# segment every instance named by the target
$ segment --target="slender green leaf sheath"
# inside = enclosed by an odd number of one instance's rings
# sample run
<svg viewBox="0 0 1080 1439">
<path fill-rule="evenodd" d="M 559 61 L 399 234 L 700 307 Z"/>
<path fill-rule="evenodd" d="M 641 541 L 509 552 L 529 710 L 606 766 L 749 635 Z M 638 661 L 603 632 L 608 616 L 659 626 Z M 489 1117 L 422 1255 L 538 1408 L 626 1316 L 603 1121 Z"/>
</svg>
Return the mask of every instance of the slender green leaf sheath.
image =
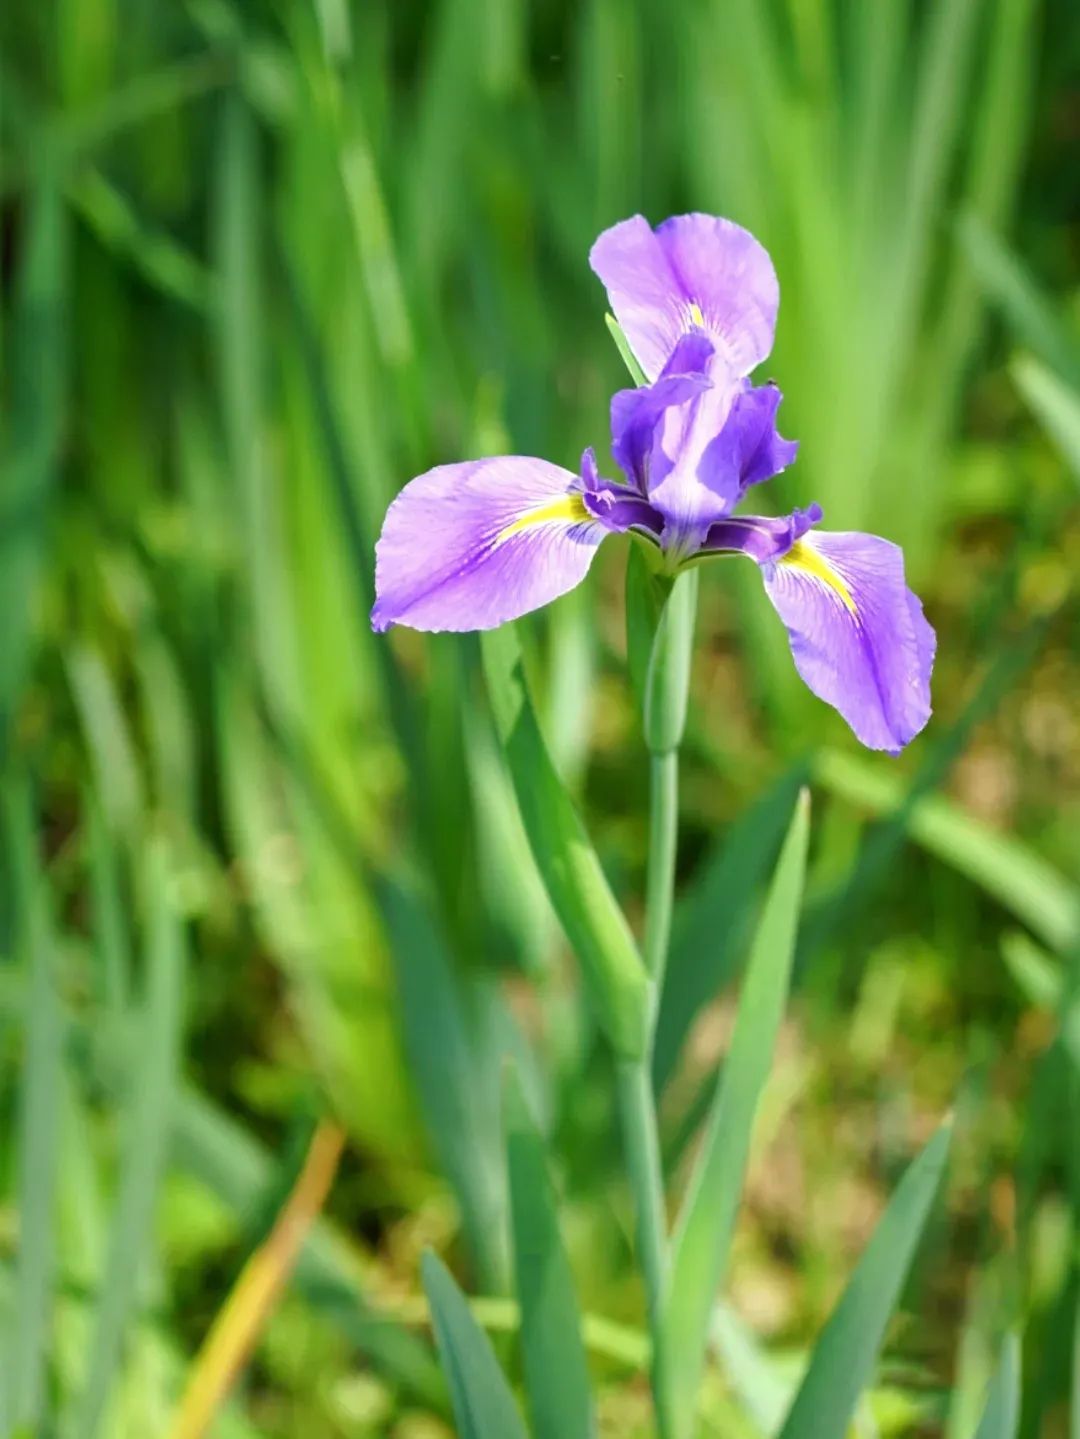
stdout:
<svg viewBox="0 0 1080 1439">
<path fill-rule="evenodd" d="M 673 1245 L 671 1280 L 663 1317 L 664 1384 L 675 1435 L 680 1439 L 693 1433 L 693 1418 L 717 1288 L 723 1275 L 742 1190 L 757 1105 L 768 1074 L 788 992 L 804 879 L 809 830 L 809 792 L 801 791 L 761 917 L 743 985 L 731 1048 L 723 1069 L 698 1165 L 691 1181 Z"/>
<path fill-rule="evenodd" d="M 698 589 L 698 570 L 689 570 L 678 576 L 660 614 L 651 652 L 646 682 L 643 717 L 646 744 L 652 754 L 663 755 L 675 751 L 681 743 L 685 727 Z"/>
<path fill-rule="evenodd" d="M 560 1236 L 554 1192 L 548 1175 L 543 1141 L 529 1112 L 517 1070 L 512 1065 L 506 1070 L 503 1093 L 516 1287 L 521 1313 L 521 1342 L 530 1415 L 535 1439 L 591 1439 L 595 1429 L 579 1310 L 569 1265 Z"/>
<path fill-rule="evenodd" d="M 434 1254 L 427 1252 L 422 1261 L 423 1283 L 429 1299 L 439 1356 L 450 1385 L 452 1403 L 460 1439 L 526 1439 L 526 1434 L 510 1388 L 500 1369 L 489 1340 L 473 1318 L 465 1298 L 447 1270 Z"/>
<path fill-rule="evenodd" d="M 643 540 L 635 540 L 628 549 L 626 579 L 626 616 L 628 668 L 639 714 L 643 716 L 645 712 L 649 673 L 655 639 L 662 615 L 673 586 L 673 578 L 663 573 L 659 566 L 653 547 Z"/>
<path fill-rule="evenodd" d="M 651 649 L 644 690 L 643 721 L 645 740 L 650 753 L 650 831 L 646 891 L 645 964 L 658 996 L 662 987 L 670 939 L 677 847 L 678 811 L 678 747 L 682 740 L 687 712 L 694 625 L 697 602 L 698 574 L 695 570 L 681 575 L 672 587 L 660 613 Z M 650 1020 L 650 1050 L 655 1019 Z"/>
<path fill-rule="evenodd" d="M 1019 1431 L 1021 1384 L 1021 1348 L 1019 1338 L 1015 1333 L 1009 1333 L 1006 1337 L 997 1369 L 991 1382 L 984 1411 L 974 1439 L 1015 1439 Z"/>
<path fill-rule="evenodd" d="M 523 672 L 522 655 L 513 625 L 482 634 L 483 661 L 497 732 L 504 748 L 527 838 L 554 908 L 578 960 L 601 1026 L 619 1058 L 640 1059 L 646 1052 L 648 1019 L 651 1007 L 650 984 L 627 922 L 615 899 L 576 810 L 557 775 L 541 733 Z"/>
<path fill-rule="evenodd" d="M 943 1125 L 906 1171 L 844 1293 L 813 1350 L 809 1366 L 778 1439 L 844 1439 L 861 1394 L 870 1381 L 885 1328 L 898 1299 L 944 1171 L 951 1137 L 951 1124 Z"/>
</svg>

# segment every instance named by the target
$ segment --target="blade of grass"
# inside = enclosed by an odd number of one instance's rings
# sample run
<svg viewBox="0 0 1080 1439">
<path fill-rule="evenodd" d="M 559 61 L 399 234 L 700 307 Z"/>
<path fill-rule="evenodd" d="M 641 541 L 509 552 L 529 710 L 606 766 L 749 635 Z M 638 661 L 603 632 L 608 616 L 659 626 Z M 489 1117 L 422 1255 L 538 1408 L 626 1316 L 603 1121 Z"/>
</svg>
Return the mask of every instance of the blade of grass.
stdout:
<svg viewBox="0 0 1080 1439">
<path fill-rule="evenodd" d="M 188 1377 L 180 1407 L 169 1432 L 171 1439 L 202 1439 L 246 1363 L 288 1280 L 308 1231 L 325 1202 L 336 1173 L 344 1142 L 344 1131 L 324 1120 L 315 1131 L 302 1169 L 267 1239 L 250 1258 L 210 1329 Z"/>
<path fill-rule="evenodd" d="M 94 1333 L 87 1357 L 84 1387 L 75 1411 L 72 1432 L 76 1439 L 91 1439 L 99 1433 L 113 1385 L 118 1381 L 124 1335 L 136 1311 L 140 1269 L 151 1241 L 155 1206 L 165 1162 L 168 1135 L 175 1102 L 183 1014 L 184 942 L 168 893 L 167 858 L 160 841 L 151 846 L 147 869 L 148 937 L 146 951 L 146 991 L 141 1022 L 141 1051 L 129 1081 L 130 1102 L 116 1205 L 112 1221 L 106 1261 L 96 1305 Z"/>
<path fill-rule="evenodd" d="M 1019 1431 L 1021 1383 L 1021 1349 L 1019 1337 L 1011 1332 L 1006 1338 L 997 1370 L 992 1380 L 985 1408 L 974 1439 L 1016 1439 Z"/>
<path fill-rule="evenodd" d="M 1080 937 L 1080 890 L 1016 838 L 989 830 L 940 796 L 925 796 L 911 806 L 907 826 L 908 835 L 930 853 L 964 875 L 1027 925 L 1046 945 L 1060 953 L 1067 953 Z M 890 815 L 905 802 L 904 783 L 865 758 L 825 750 L 815 765 L 815 778 L 827 791 L 875 815 Z"/>
<path fill-rule="evenodd" d="M 377 892 L 386 922 L 392 960 L 396 974 L 405 1049 L 430 1140 L 459 1201 L 470 1251 L 484 1290 L 495 1290 L 506 1270 L 504 1247 L 504 1195 L 498 1115 L 492 1074 L 485 1074 L 483 1038 L 469 1022 L 461 982 L 453 971 L 450 958 L 423 905 L 403 887 L 383 881 Z"/>
<path fill-rule="evenodd" d="M 780 1439 L 843 1439 L 861 1394 L 868 1385 L 889 1318 L 897 1302 L 944 1171 L 951 1135 L 949 1124 L 939 1130 L 904 1175 L 855 1272 L 812 1353 L 810 1364 L 780 1433 Z"/>
<path fill-rule="evenodd" d="M 755 1112 L 768 1072 L 787 996 L 803 887 L 809 832 L 809 793 L 804 790 L 799 798 L 762 913 L 744 981 L 730 1052 L 723 1068 L 702 1150 L 675 1231 L 669 1290 L 663 1318 L 662 1382 L 667 1386 L 675 1434 L 690 1434 L 717 1288 L 723 1276 L 744 1179 Z"/>
<path fill-rule="evenodd" d="M 472 1316 L 465 1298 L 440 1260 L 429 1251 L 423 1257 L 423 1281 L 430 1302 L 437 1345 L 444 1370 L 448 1378 L 460 1439 L 526 1439 L 526 1434 L 510 1388 L 499 1367 L 489 1340 Z"/>
<path fill-rule="evenodd" d="M 516 1285 L 521 1311 L 521 1338 L 529 1410 L 535 1439 L 590 1439 L 595 1430 L 580 1316 L 570 1268 L 559 1233 L 556 1202 L 546 1165 L 543 1142 L 528 1109 L 516 1069 L 510 1066 L 504 1080 L 504 1107 Z"/>
<path fill-rule="evenodd" d="M 438 1370 L 421 1345 L 384 1314 L 377 1312 L 367 1299 L 356 1256 L 342 1236 L 324 1221 L 318 1221 L 309 1233 L 297 1263 L 294 1282 L 310 1304 L 383 1372 L 396 1380 L 411 1397 L 440 1411 L 445 1408 L 445 1393 Z M 250 1214 L 273 1181 L 274 1164 L 268 1151 L 243 1127 L 194 1090 L 182 1091 L 176 1110 L 173 1140 L 176 1161 L 213 1192 L 238 1215 Z"/>
<path fill-rule="evenodd" d="M 15 293 L 6 358 L 10 376 L 3 448 L 3 497 L 0 506 L 0 612 L 6 616 L 4 642 L 0 646 L 0 758 L 7 746 L 12 718 L 30 654 L 44 546 L 47 512 L 56 484 L 65 413 L 67 374 L 68 221 L 53 157 L 46 149 L 39 158 L 37 180 L 28 207 L 23 256 L 15 281 Z"/>
<path fill-rule="evenodd" d="M 959 238 L 980 283 L 991 299 L 1001 310 L 1018 339 L 1064 380 L 1075 386 L 1080 385 L 1080 340 L 1069 331 L 1060 319 L 1061 307 L 1042 292 L 1029 272 L 994 232 L 975 215 L 968 212 L 960 221 Z"/>
<path fill-rule="evenodd" d="M 1014 382 L 1066 463 L 1075 481 L 1080 482 L 1080 392 L 1072 388 L 1048 367 L 1030 356 L 1022 355 L 1013 360 L 1010 369 Z"/>
<path fill-rule="evenodd" d="M 25 784 L 9 785 L 4 802 L 6 836 L 16 876 L 19 947 L 29 976 L 25 1058 L 19 1091 L 17 1182 L 19 1234 L 12 1322 L 5 1365 L 11 1386 L 8 1415 L 0 1414 L 0 1426 L 9 1423 L 17 1433 L 41 1433 L 46 1426 L 45 1391 L 54 1270 L 54 1214 L 64 1027 L 54 973 L 55 955 L 44 885 L 36 854 L 29 789 Z"/>
</svg>

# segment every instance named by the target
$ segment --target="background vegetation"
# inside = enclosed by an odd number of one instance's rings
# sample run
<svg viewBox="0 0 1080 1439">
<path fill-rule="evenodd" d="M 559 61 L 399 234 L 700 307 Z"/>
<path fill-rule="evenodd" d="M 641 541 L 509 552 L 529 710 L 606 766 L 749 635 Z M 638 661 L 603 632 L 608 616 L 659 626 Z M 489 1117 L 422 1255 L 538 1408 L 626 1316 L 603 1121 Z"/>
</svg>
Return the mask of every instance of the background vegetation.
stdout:
<svg viewBox="0 0 1080 1439">
<path fill-rule="evenodd" d="M 785 391 L 784 431 L 803 443 L 778 502 L 822 502 L 831 528 L 868 528 L 901 541 L 939 637 L 934 722 L 898 763 L 870 756 L 799 685 L 752 567 L 717 565 L 704 575 L 682 793 L 679 913 L 655 1063 L 669 1172 L 677 1186 L 731 1029 L 732 990 L 799 783 L 809 780 L 815 815 L 795 988 L 758 1126 L 701 1418 L 703 1434 L 771 1433 L 778 1407 L 906 1163 L 950 1108 L 957 1114 L 952 1164 L 862 1422 L 884 1434 L 969 1436 L 1004 1331 L 1023 1334 L 1023 1439 L 1080 1434 L 1080 874 L 1080 606 L 1080 331 L 1077 327 L 1076 147 L 1080 28 L 1067 0 L 769 0 L 400 3 L 60 0 L 6 6 L 2 19 L 3 471 L 0 480 L 0 1434 L 168 1435 L 210 1328 L 293 1188 L 318 1118 L 332 1115 L 348 1138 L 321 1220 L 212 1433 L 222 1436 L 446 1436 L 450 1425 L 418 1275 L 425 1245 L 446 1258 L 515 1373 L 499 1094 L 501 1055 L 514 1051 L 546 1128 L 604 1434 L 647 1434 L 639 1287 L 604 1053 L 530 859 L 490 722 L 474 640 L 369 634 L 373 539 L 387 501 L 429 464 L 487 452 L 535 453 L 572 467 L 587 442 L 605 451 L 608 395 L 625 383 L 585 255 L 598 229 L 630 213 L 707 209 L 747 223 L 774 254 L 784 296 L 772 371 Z M 523 628 L 558 769 L 578 794 L 615 890 L 639 919 L 648 786 L 623 654 L 622 548 L 609 545 L 593 583 Z"/>
</svg>

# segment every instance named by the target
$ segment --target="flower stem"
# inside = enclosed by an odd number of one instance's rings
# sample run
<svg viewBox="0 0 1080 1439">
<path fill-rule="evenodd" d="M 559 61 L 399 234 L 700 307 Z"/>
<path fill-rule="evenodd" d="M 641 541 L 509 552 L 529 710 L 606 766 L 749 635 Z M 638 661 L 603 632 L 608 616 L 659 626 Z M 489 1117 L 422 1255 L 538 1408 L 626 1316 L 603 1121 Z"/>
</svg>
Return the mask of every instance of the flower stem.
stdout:
<svg viewBox="0 0 1080 1439">
<path fill-rule="evenodd" d="M 665 753 L 652 753 L 650 763 L 650 814 L 649 847 L 646 881 L 646 912 L 643 957 L 648 972 L 654 983 L 656 1002 L 663 986 L 672 920 L 678 821 L 678 749 L 673 749 Z"/>
<path fill-rule="evenodd" d="M 663 1334 L 668 1258 L 668 1237 L 656 1107 L 652 1084 L 652 1052 L 658 1007 L 666 968 L 672 922 L 678 827 L 678 750 L 685 724 L 697 590 L 697 575 L 681 575 L 672 589 L 653 638 L 644 697 L 643 724 L 650 757 L 650 809 L 643 960 L 652 985 L 646 1052 L 640 1062 L 619 1064 L 618 1090 L 627 1166 L 635 1201 L 637 1253 L 643 1276 L 652 1349 L 651 1380 L 659 1439 L 671 1439 L 673 1430 L 668 1401 Z"/>
<path fill-rule="evenodd" d="M 638 1061 L 619 1061 L 616 1068 L 617 1089 L 628 1171 L 636 1209 L 636 1247 L 644 1281 L 649 1331 L 652 1337 L 654 1374 L 658 1355 L 658 1343 L 666 1277 L 666 1226 L 658 1134 L 651 1082 L 651 1066 L 647 1059 Z M 666 1429 L 660 1424 L 661 1436 Z"/>
</svg>

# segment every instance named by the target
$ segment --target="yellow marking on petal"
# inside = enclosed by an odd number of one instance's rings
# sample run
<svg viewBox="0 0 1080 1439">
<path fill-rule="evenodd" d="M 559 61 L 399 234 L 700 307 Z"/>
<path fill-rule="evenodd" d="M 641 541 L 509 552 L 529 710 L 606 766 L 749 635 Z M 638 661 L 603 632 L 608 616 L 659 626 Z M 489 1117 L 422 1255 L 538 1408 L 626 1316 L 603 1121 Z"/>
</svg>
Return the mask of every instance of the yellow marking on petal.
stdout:
<svg viewBox="0 0 1080 1439">
<path fill-rule="evenodd" d="M 857 608 L 850 590 L 843 578 L 826 560 L 821 553 L 803 540 L 798 540 L 777 563 L 791 567 L 819 581 L 835 593 L 850 613 L 857 616 Z"/>
<path fill-rule="evenodd" d="M 524 513 L 501 531 L 496 538 L 496 542 L 500 543 L 517 533 L 536 525 L 552 521 L 565 521 L 574 523 L 592 519 L 580 493 L 570 493 Z"/>
<path fill-rule="evenodd" d="M 696 302 L 692 302 L 689 306 L 689 315 L 692 322 L 699 327 L 704 328 L 705 322 L 703 314 L 699 306 Z"/>
</svg>

